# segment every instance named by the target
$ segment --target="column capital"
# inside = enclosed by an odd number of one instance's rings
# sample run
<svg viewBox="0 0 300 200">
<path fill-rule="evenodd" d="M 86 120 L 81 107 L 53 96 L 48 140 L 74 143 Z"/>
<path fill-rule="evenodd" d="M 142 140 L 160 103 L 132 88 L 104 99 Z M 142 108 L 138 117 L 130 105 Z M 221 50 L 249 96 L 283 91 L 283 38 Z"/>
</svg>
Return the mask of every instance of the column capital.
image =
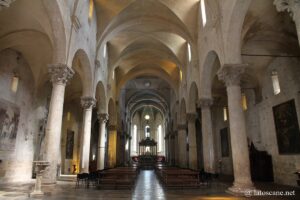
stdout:
<svg viewBox="0 0 300 200">
<path fill-rule="evenodd" d="M 51 82 L 55 84 L 65 84 L 73 77 L 74 73 L 74 71 L 65 64 L 57 63 L 59 64 L 49 64 L 48 67 L 48 72 L 50 76 Z"/>
<path fill-rule="evenodd" d="M 180 130 L 186 130 L 187 126 L 186 124 L 178 124 L 177 129 Z"/>
<path fill-rule="evenodd" d="M 204 108 L 211 107 L 213 104 L 213 99 L 209 98 L 202 98 L 198 100 L 197 104 L 200 108 Z"/>
<path fill-rule="evenodd" d="M 97 113 L 97 116 L 100 123 L 106 123 L 107 122 L 109 118 L 109 114 L 105 113 Z"/>
<path fill-rule="evenodd" d="M 117 126 L 112 124 L 111 123 L 108 127 L 108 130 L 111 131 L 116 131 L 117 130 Z"/>
<path fill-rule="evenodd" d="M 95 107 L 96 103 L 96 101 L 94 97 L 86 96 L 82 97 L 81 98 L 81 104 L 84 109 L 87 109 Z"/>
<path fill-rule="evenodd" d="M 195 121 L 197 117 L 197 113 L 187 113 L 186 117 L 187 115 L 187 120 L 190 122 L 195 122 Z"/>
<path fill-rule="evenodd" d="M 300 0 L 274 0 L 273 4 L 275 5 L 278 12 L 282 12 L 286 11 L 290 14 L 294 21 L 295 21 L 295 15 L 296 9 L 299 9 L 299 13 L 300 11 Z"/>
<path fill-rule="evenodd" d="M 15 1 L 17 0 L 1 0 L 0 3 L 0 12 L 2 8 L 6 7 L 6 8 L 10 7 L 10 3 L 11 4 Z"/>
<path fill-rule="evenodd" d="M 249 64 L 225 64 L 217 73 L 219 80 L 223 80 L 221 81 L 225 82 L 226 86 L 240 85 L 241 77 L 245 70 L 248 65 Z"/>
</svg>

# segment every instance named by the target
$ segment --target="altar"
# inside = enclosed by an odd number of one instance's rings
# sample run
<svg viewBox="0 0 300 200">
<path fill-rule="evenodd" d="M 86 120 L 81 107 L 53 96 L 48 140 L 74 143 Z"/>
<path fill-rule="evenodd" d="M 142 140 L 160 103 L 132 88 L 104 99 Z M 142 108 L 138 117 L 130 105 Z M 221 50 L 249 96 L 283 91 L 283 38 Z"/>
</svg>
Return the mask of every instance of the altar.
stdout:
<svg viewBox="0 0 300 200">
<path fill-rule="evenodd" d="M 139 165 L 142 169 L 153 169 L 156 163 L 157 159 L 157 142 L 152 139 L 149 137 L 147 137 L 139 142 L 139 155 L 138 159 Z"/>
</svg>

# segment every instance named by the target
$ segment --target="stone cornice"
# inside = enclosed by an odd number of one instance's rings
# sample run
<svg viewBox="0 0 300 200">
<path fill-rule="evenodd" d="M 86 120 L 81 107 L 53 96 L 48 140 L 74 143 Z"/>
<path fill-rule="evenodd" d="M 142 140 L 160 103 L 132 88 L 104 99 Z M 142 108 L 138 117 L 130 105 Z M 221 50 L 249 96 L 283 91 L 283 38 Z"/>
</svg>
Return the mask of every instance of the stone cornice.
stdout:
<svg viewBox="0 0 300 200">
<path fill-rule="evenodd" d="M 65 64 L 57 63 L 59 64 L 49 64 L 48 67 L 48 72 L 50 76 L 51 82 L 55 84 L 65 84 L 73 77 L 74 73 L 74 71 Z"/>
<path fill-rule="evenodd" d="M 300 13 L 300 0 L 274 0 L 273 4 L 275 5 L 278 12 L 282 12 L 286 11 L 290 14 L 294 21 L 295 21 L 295 13 L 298 8 Z"/>
<path fill-rule="evenodd" d="M 95 107 L 96 103 L 96 99 L 92 97 L 88 96 L 84 97 L 81 97 L 81 104 L 84 109 L 89 109 Z"/>
<path fill-rule="evenodd" d="M 230 86 L 236 85 L 240 85 L 241 79 L 242 74 L 244 73 L 246 68 L 249 65 L 245 64 L 225 64 L 217 73 L 219 80 L 221 80 L 225 83 L 227 87 Z"/>
</svg>

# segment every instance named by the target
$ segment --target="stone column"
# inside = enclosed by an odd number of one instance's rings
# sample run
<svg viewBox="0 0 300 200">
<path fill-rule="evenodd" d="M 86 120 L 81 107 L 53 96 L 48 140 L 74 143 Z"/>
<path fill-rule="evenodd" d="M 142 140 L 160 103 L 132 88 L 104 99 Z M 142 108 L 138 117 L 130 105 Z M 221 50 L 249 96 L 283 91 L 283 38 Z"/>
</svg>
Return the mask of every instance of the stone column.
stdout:
<svg viewBox="0 0 300 200">
<path fill-rule="evenodd" d="M 108 143 L 108 167 L 111 168 L 115 167 L 117 163 L 117 132 L 116 125 L 109 125 Z"/>
<path fill-rule="evenodd" d="M 186 146 L 186 125 L 184 124 L 180 124 L 182 125 L 178 125 L 178 152 L 179 166 L 184 168 L 187 167 L 187 160 L 186 153 L 187 155 Z"/>
<path fill-rule="evenodd" d="M 197 168 L 197 151 L 196 134 L 196 129 L 195 122 L 197 114 L 195 113 L 187 113 L 188 129 L 189 151 L 189 168 L 196 170 Z"/>
<path fill-rule="evenodd" d="M 164 138 L 165 142 L 165 150 L 166 154 L 165 152 L 166 160 L 168 163 L 169 161 L 169 150 L 168 139 L 167 134 Z"/>
<path fill-rule="evenodd" d="M 300 0 L 274 0 L 274 5 L 275 5 L 278 12 L 282 12 L 286 11 L 289 12 L 295 23 L 297 32 L 299 45 L 300 45 Z"/>
<path fill-rule="evenodd" d="M 89 173 L 89 168 L 90 148 L 91 129 L 92 111 L 92 110 L 95 105 L 96 101 L 93 97 L 82 97 L 81 100 L 81 104 L 83 108 L 83 127 L 82 125 L 83 132 L 83 136 L 81 158 L 81 173 Z"/>
<path fill-rule="evenodd" d="M 215 174 L 216 172 L 215 151 L 214 150 L 215 147 L 213 133 L 212 119 L 211 114 L 211 107 L 213 103 L 213 100 L 208 98 L 204 98 L 199 100 L 199 105 L 201 108 L 202 128 L 203 148 L 204 168 L 205 172 Z"/>
<path fill-rule="evenodd" d="M 52 88 L 51 100 L 49 108 L 49 112 L 47 121 L 45 141 L 46 141 L 46 154 L 44 159 L 50 163 L 50 165 L 47 169 L 44 175 L 44 184 L 56 184 L 57 171 L 60 155 L 60 149 L 61 133 L 63 110 L 65 88 L 67 81 L 74 75 L 74 71 L 65 64 L 54 64 L 49 66 L 48 72 L 51 76 Z"/>
<path fill-rule="evenodd" d="M 106 124 L 108 120 L 109 115 L 106 113 L 98 113 L 99 127 L 99 132 L 98 149 L 97 167 L 98 170 L 101 170 L 105 168 L 105 132 Z"/>
<path fill-rule="evenodd" d="M 175 142 L 175 136 L 173 132 L 172 131 L 172 135 L 171 133 L 170 136 L 171 148 L 172 146 L 171 151 L 171 164 L 172 166 L 175 165 L 175 147 L 176 149 Z"/>
<path fill-rule="evenodd" d="M 228 100 L 229 116 L 231 140 L 232 153 L 234 176 L 234 182 L 233 186 L 228 189 L 228 191 L 236 194 L 245 195 L 246 192 L 254 189 L 253 184 L 251 180 L 250 169 L 250 164 L 248 147 L 247 142 L 246 129 L 245 118 L 241 102 L 241 91 L 240 82 L 242 73 L 244 73 L 246 65 L 244 64 L 236 64 L 234 65 L 225 65 L 218 71 L 218 75 L 219 79 L 225 82 L 227 91 Z"/>
<path fill-rule="evenodd" d="M 175 153 L 174 157 L 175 161 L 175 165 L 178 165 L 179 164 L 178 159 L 178 147 L 177 149 L 178 145 L 178 131 L 174 131 L 174 138 L 175 152 L 173 153 Z"/>
</svg>

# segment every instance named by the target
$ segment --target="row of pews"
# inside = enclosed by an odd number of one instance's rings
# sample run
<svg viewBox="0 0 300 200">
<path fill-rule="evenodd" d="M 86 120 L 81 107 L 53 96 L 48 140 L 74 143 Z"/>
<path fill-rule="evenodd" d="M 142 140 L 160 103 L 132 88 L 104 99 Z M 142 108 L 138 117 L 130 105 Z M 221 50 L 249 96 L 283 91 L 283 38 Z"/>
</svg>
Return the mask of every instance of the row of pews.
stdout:
<svg viewBox="0 0 300 200">
<path fill-rule="evenodd" d="M 156 166 L 155 171 L 158 178 L 162 184 L 165 188 L 196 188 L 206 184 L 201 180 L 200 176 L 200 172 L 192 170 L 191 169 L 187 169 L 176 167 L 160 166 Z"/>
<path fill-rule="evenodd" d="M 103 171 L 98 182 L 97 188 L 100 189 L 132 189 L 134 186 L 136 182 L 139 173 L 139 169 L 136 167 L 116 167 L 118 168 L 108 169 Z"/>
<path fill-rule="evenodd" d="M 78 174 L 75 188 L 79 188 L 80 185 L 85 185 L 83 186 L 87 188 L 91 186 L 95 186 L 98 189 L 131 189 L 134 187 L 139 171 L 140 170 L 136 167 L 118 167 L 116 168 L 100 170 L 93 172 L 89 173 Z"/>
</svg>

